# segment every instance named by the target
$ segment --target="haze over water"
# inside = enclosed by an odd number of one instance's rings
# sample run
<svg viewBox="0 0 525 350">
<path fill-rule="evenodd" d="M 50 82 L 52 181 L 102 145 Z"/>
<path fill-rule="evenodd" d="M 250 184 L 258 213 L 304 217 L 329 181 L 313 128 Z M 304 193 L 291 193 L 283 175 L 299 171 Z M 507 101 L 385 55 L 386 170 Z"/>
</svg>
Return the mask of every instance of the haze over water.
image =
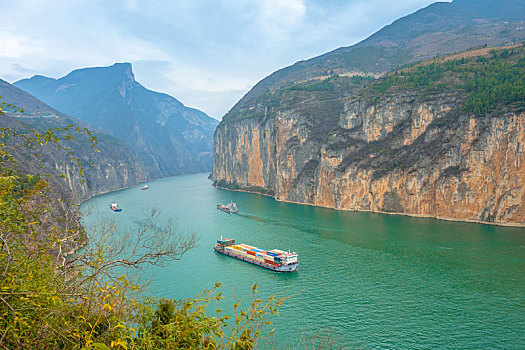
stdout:
<svg viewBox="0 0 525 350">
<path fill-rule="evenodd" d="M 318 330 L 331 329 L 331 335 L 340 344 L 355 348 L 399 348 L 408 349 L 431 348 L 466 348 L 517 349 L 525 346 L 525 229 L 366 213 L 356 213 L 278 202 L 269 197 L 213 188 L 205 173 L 164 179 L 149 183 L 151 189 L 142 191 L 137 187 L 95 197 L 82 205 L 83 210 L 95 210 L 83 220 L 88 226 L 104 218 L 114 218 L 122 228 L 133 228 L 144 217 L 143 212 L 153 207 L 159 207 L 163 218 L 175 217 L 181 232 L 196 232 L 200 238 L 199 247 L 186 254 L 182 260 L 163 268 L 144 269 L 143 275 L 152 279 L 150 293 L 159 297 L 174 298 L 192 297 L 217 282 L 222 282 L 225 295 L 224 308 L 231 304 L 234 289 L 238 298 L 249 298 L 252 282 L 259 284 L 260 297 L 292 295 L 279 310 L 282 317 L 271 318 L 276 328 L 273 345 L 288 345 L 297 343 L 302 333 L 313 334 Z M 299 267 L 296 273 L 277 273 L 215 253 L 212 246 L 221 234 L 238 242 L 269 249 L 293 250 L 299 254 Z M 216 204 L 236 201 L 241 212 L 237 215 L 229 215 L 215 209 Z M 107 206 L 115 200 L 124 211 L 115 214 Z"/>
</svg>

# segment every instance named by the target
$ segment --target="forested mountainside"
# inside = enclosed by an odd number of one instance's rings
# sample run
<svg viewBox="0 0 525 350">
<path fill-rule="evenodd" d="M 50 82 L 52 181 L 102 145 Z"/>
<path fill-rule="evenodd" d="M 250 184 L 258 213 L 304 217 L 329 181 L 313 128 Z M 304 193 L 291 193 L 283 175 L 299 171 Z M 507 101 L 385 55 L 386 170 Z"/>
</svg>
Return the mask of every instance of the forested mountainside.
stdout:
<svg viewBox="0 0 525 350">
<path fill-rule="evenodd" d="M 53 189 L 57 197 L 63 197 L 76 203 L 97 194 L 136 185 L 146 179 L 145 172 L 135 151 L 123 142 L 52 108 L 24 91 L 0 79 L 0 90 L 1 102 L 9 103 L 23 109 L 22 113 L 11 107 L 3 108 L 7 116 L 0 116 L 1 126 L 27 133 L 30 128 L 40 132 L 53 128 L 63 128 L 71 124 L 70 131 L 59 132 L 57 136 L 71 134 L 74 138 L 62 143 L 65 147 L 70 147 L 72 155 L 68 154 L 66 148 L 58 149 L 55 144 L 35 145 L 32 150 L 25 147 L 18 148 L 14 153 L 19 169 L 22 173 L 37 175 L 53 175 Z M 70 161 L 73 156 L 81 160 L 80 164 L 83 168 L 84 182 L 79 175 L 79 166 Z M 93 135 L 75 132 L 76 128 L 82 131 L 86 127 Z M 90 140 L 91 136 L 95 136 L 97 144 L 93 148 Z M 18 144 L 20 140 L 8 139 L 6 143 Z M 64 174 L 63 178 L 57 176 Z M 38 154 L 39 158 L 32 155 Z"/>
<path fill-rule="evenodd" d="M 525 38 L 525 30 L 522 22 L 525 18 L 525 2 L 517 0 L 455 0 L 450 3 L 446 2 L 438 2 L 405 17 L 399 19 L 357 44 L 349 47 L 343 47 L 314 58 L 296 63 L 288 67 L 278 70 L 256 84 L 223 118 L 224 121 L 241 118 L 255 112 L 262 113 L 272 105 L 267 103 L 267 98 L 284 86 L 307 80 L 332 74 L 365 75 L 378 76 L 411 62 L 424 61 L 436 56 L 462 51 L 475 47 L 512 45 L 523 42 Z"/>
<path fill-rule="evenodd" d="M 504 224 L 525 224 L 525 153 L 522 149 L 525 142 L 525 49 L 523 45 L 511 48 L 473 50 L 400 69 L 366 85 L 366 78 L 335 76 L 282 87 L 266 94 L 263 114 L 255 108 L 243 117 L 227 118 L 216 128 L 213 179 L 217 185 L 237 189 L 245 189 L 273 195 L 276 199 L 341 209 L 375 211 Z"/>
<path fill-rule="evenodd" d="M 136 81 L 130 63 L 120 63 L 109 67 L 88 68 L 76 70 L 59 79 L 54 79 L 38 76 L 16 82 L 15 85 L 60 111 L 77 118 L 113 136 L 121 139 L 135 150 L 144 169 L 147 178 L 151 179 L 187 173 L 211 171 L 213 133 L 218 121 L 195 109 L 187 107 L 171 96 L 146 89 Z M 123 148 L 121 152 L 126 152 L 127 148 Z"/>
</svg>

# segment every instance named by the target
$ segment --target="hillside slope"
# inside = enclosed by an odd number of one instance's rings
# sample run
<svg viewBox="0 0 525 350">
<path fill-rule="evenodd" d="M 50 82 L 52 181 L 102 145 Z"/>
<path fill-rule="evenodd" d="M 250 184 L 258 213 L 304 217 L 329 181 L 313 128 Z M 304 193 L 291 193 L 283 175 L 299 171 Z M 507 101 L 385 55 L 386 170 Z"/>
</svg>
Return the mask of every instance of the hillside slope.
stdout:
<svg viewBox="0 0 525 350">
<path fill-rule="evenodd" d="M 95 147 L 101 152 L 95 152 L 89 141 L 89 137 L 77 135 L 75 140 L 70 140 L 61 144 L 70 148 L 74 156 L 80 158 L 84 169 L 85 183 L 81 181 L 79 174 L 79 168 L 70 161 L 71 158 L 64 149 L 57 149 L 55 145 L 37 146 L 32 150 L 25 147 L 18 150 L 15 154 L 20 170 L 24 173 L 30 174 L 53 175 L 53 187 L 59 198 L 61 196 L 76 203 L 97 194 L 136 185 L 146 179 L 144 169 L 135 152 L 122 141 L 97 130 L 86 124 L 62 113 L 50 107 L 24 91 L 0 79 L 0 90 L 1 102 L 6 102 L 24 109 L 24 113 L 16 113 L 11 107 L 4 110 L 8 116 L 0 116 L 0 123 L 2 127 L 8 127 L 20 130 L 31 128 L 41 132 L 51 128 L 62 128 L 68 125 L 82 129 L 87 128 L 91 130 L 99 143 Z M 35 153 L 41 156 L 37 158 L 33 157 Z M 64 173 L 64 178 L 57 177 Z"/>
<path fill-rule="evenodd" d="M 451 2 L 437 2 L 395 21 L 356 45 L 340 48 L 314 58 L 296 63 L 288 67 L 278 70 L 256 84 L 222 119 L 226 121 L 231 118 L 237 119 L 247 115 L 254 109 L 263 111 L 266 107 L 264 95 L 272 94 L 284 86 L 321 76 L 337 73 L 368 73 L 378 76 L 408 63 L 425 60 L 437 56 L 466 50 L 473 47 L 496 46 L 525 42 L 525 32 L 522 21 L 525 17 L 525 2 L 517 0 L 455 0 Z"/>
<path fill-rule="evenodd" d="M 54 108 L 90 124 L 103 131 L 123 140 L 136 151 L 149 179 L 188 173 L 211 171 L 213 133 L 218 122 L 201 111 L 186 107 L 174 98 L 168 95 L 148 90 L 135 81 L 131 65 L 127 63 L 120 63 L 109 67 L 88 68 L 76 70 L 59 79 L 54 79 L 38 76 L 16 82 L 14 85 L 28 92 Z"/>
</svg>

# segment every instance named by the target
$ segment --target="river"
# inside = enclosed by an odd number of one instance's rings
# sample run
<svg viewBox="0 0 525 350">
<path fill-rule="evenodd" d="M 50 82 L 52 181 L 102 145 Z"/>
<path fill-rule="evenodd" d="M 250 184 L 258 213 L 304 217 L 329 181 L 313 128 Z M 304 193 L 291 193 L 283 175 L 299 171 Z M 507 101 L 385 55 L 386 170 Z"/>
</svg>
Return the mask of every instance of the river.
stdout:
<svg viewBox="0 0 525 350">
<path fill-rule="evenodd" d="M 148 292 L 158 297 L 175 298 L 191 297 L 220 281 L 225 295 L 224 306 L 231 304 L 234 292 L 239 297 L 249 297 L 252 283 L 257 282 L 261 297 L 292 295 L 279 310 L 281 317 L 272 318 L 277 333 L 260 348 L 297 344 L 302 335 L 312 335 L 321 330 L 328 331 L 337 344 L 355 348 L 525 349 L 525 229 L 382 214 L 348 212 L 280 202 L 265 196 L 213 188 L 205 173 L 151 181 L 146 192 L 137 187 L 98 196 L 82 204 L 82 210 L 93 212 L 83 219 L 87 227 L 106 218 L 113 218 L 121 228 L 133 228 L 144 217 L 143 212 L 155 206 L 161 210 L 162 219 L 175 218 L 180 232 L 198 233 L 199 246 L 166 267 L 145 269 L 143 275 L 152 279 Z M 219 235 L 262 248 L 291 249 L 299 254 L 299 267 L 296 273 L 277 273 L 215 253 L 212 248 Z M 216 203 L 237 202 L 240 213 L 233 216 L 215 209 Z M 115 200 L 124 211 L 115 214 L 107 206 Z"/>
</svg>

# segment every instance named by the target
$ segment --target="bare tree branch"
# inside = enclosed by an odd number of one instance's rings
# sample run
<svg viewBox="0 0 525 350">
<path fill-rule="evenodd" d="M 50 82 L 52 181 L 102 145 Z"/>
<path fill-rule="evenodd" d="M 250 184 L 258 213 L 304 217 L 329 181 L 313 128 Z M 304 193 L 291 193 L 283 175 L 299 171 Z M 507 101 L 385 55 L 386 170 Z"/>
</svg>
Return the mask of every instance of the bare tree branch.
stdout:
<svg viewBox="0 0 525 350">
<path fill-rule="evenodd" d="M 139 269 L 146 265 L 163 266 L 169 261 L 180 260 L 184 254 L 197 245 L 198 238 L 196 234 L 180 235 L 176 233 L 176 227 L 171 219 L 163 226 L 158 225 L 160 213 L 154 207 L 146 216 L 145 220 L 133 231 L 119 233 L 116 226 L 113 222 L 105 223 L 98 223 L 98 228 L 94 235 L 101 234 L 97 238 L 96 243 L 89 245 L 84 254 L 73 258 L 66 264 L 80 264 L 89 268 L 90 274 L 80 281 L 81 285 L 102 275 L 112 279 L 113 269 L 117 267 L 125 267 Z M 104 256 L 100 264 L 93 264 L 93 256 Z"/>
<path fill-rule="evenodd" d="M 2 277 L 0 280 L 0 285 L 2 284 L 3 280 L 4 280 L 10 264 L 11 260 L 11 255 L 7 241 L 4 239 L 2 231 L 0 229 L 0 240 L 2 240 L 3 244 L 3 249 L 6 250 L 7 256 L 6 266 L 2 275 Z"/>
</svg>

